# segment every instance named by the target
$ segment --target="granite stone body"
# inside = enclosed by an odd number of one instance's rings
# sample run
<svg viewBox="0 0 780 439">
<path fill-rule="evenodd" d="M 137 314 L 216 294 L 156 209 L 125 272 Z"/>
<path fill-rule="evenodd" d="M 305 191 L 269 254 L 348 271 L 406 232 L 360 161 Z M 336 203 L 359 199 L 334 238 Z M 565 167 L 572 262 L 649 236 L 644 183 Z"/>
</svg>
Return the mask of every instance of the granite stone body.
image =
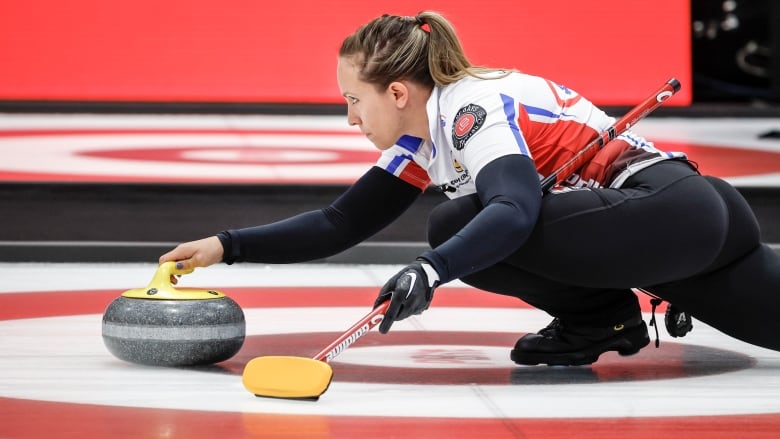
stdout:
<svg viewBox="0 0 780 439">
<path fill-rule="evenodd" d="M 107 307 L 102 319 L 102 333 L 104 344 L 113 355 L 128 362 L 157 366 L 191 366 L 213 364 L 229 359 L 239 351 L 245 339 L 245 320 L 243 311 L 238 304 L 227 296 L 213 299 L 183 300 L 140 299 L 120 296 Z"/>
</svg>

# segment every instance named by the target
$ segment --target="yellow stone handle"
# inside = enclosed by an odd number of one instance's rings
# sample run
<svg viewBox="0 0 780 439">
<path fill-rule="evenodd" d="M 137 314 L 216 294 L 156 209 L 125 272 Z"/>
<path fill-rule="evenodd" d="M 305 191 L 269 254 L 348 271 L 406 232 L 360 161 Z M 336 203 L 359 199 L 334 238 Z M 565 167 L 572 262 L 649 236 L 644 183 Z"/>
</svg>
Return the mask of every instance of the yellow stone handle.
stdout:
<svg viewBox="0 0 780 439">
<path fill-rule="evenodd" d="M 122 295 L 123 297 L 143 299 L 176 300 L 194 300 L 213 299 L 225 297 L 223 293 L 213 290 L 186 288 L 177 289 L 171 282 L 171 275 L 180 275 L 192 273 L 195 269 L 178 269 L 175 262 L 169 261 L 160 265 L 157 270 L 150 283 L 144 288 L 133 289 L 125 291 Z"/>
</svg>

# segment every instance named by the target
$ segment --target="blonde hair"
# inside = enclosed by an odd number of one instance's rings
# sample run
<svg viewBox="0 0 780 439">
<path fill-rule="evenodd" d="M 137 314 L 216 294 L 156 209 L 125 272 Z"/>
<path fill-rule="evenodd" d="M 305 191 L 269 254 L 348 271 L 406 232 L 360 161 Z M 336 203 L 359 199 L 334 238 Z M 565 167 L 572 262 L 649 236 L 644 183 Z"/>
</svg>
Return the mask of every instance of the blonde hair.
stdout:
<svg viewBox="0 0 780 439">
<path fill-rule="evenodd" d="M 375 84 L 381 89 L 386 88 L 391 82 L 403 79 L 411 80 L 424 85 L 447 85 L 468 76 L 483 78 L 483 74 L 498 70 L 472 65 L 465 54 L 454 28 L 447 19 L 437 12 L 423 11 L 413 17 L 394 16 L 385 14 L 360 27 L 357 31 L 344 40 L 338 56 L 351 58 L 358 65 L 361 80 Z"/>
</svg>

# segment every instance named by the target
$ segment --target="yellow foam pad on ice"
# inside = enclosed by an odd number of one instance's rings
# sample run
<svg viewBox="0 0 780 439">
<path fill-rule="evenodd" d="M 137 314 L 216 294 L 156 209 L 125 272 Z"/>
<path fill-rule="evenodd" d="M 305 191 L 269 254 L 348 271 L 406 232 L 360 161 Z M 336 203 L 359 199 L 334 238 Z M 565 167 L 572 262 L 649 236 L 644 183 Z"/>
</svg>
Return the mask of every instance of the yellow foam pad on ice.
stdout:
<svg viewBox="0 0 780 439">
<path fill-rule="evenodd" d="M 265 356 L 255 358 L 248 362 L 243 371 L 242 381 L 245 388 L 256 396 L 291 399 L 316 399 L 326 391 L 332 379 L 333 373 L 331 366 L 325 362 L 308 358 L 289 356 Z"/>
</svg>

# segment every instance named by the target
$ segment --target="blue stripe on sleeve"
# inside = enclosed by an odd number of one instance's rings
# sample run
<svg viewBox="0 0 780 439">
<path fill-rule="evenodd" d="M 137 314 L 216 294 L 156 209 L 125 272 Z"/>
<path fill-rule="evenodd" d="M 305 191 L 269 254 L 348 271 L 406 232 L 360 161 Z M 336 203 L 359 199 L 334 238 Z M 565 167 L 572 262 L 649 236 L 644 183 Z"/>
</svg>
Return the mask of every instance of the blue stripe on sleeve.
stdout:
<svg viewBox="0 0 780 439">
<path fill-rule="evenodd" d="M 548 110 L 542 108 L 530 106 L 524 104 L 523 106 L 529 114 L 531 114 L 557 119 L 561 116 Z"/>
<path fill-rule="evenodd" d="M 413 156 L 407 155 L 397 155 L 392 159 L 388 165 L 386 170 L 391 173 L 395 175 L 399 167 L 407 160 L 411 161 Z"/>
<path fill-rule="evenodd" d="M 517 124 L 517 117 L 515 109 L 515 102 L 513 98 L 507 95 L 501 94 L 501 96 L 503 103 L 503 108 L 506 115 L 509 126 L 522 153 L 525 155 L 531 156 L 527 146 L 524 141 Z"/>
</svg>

